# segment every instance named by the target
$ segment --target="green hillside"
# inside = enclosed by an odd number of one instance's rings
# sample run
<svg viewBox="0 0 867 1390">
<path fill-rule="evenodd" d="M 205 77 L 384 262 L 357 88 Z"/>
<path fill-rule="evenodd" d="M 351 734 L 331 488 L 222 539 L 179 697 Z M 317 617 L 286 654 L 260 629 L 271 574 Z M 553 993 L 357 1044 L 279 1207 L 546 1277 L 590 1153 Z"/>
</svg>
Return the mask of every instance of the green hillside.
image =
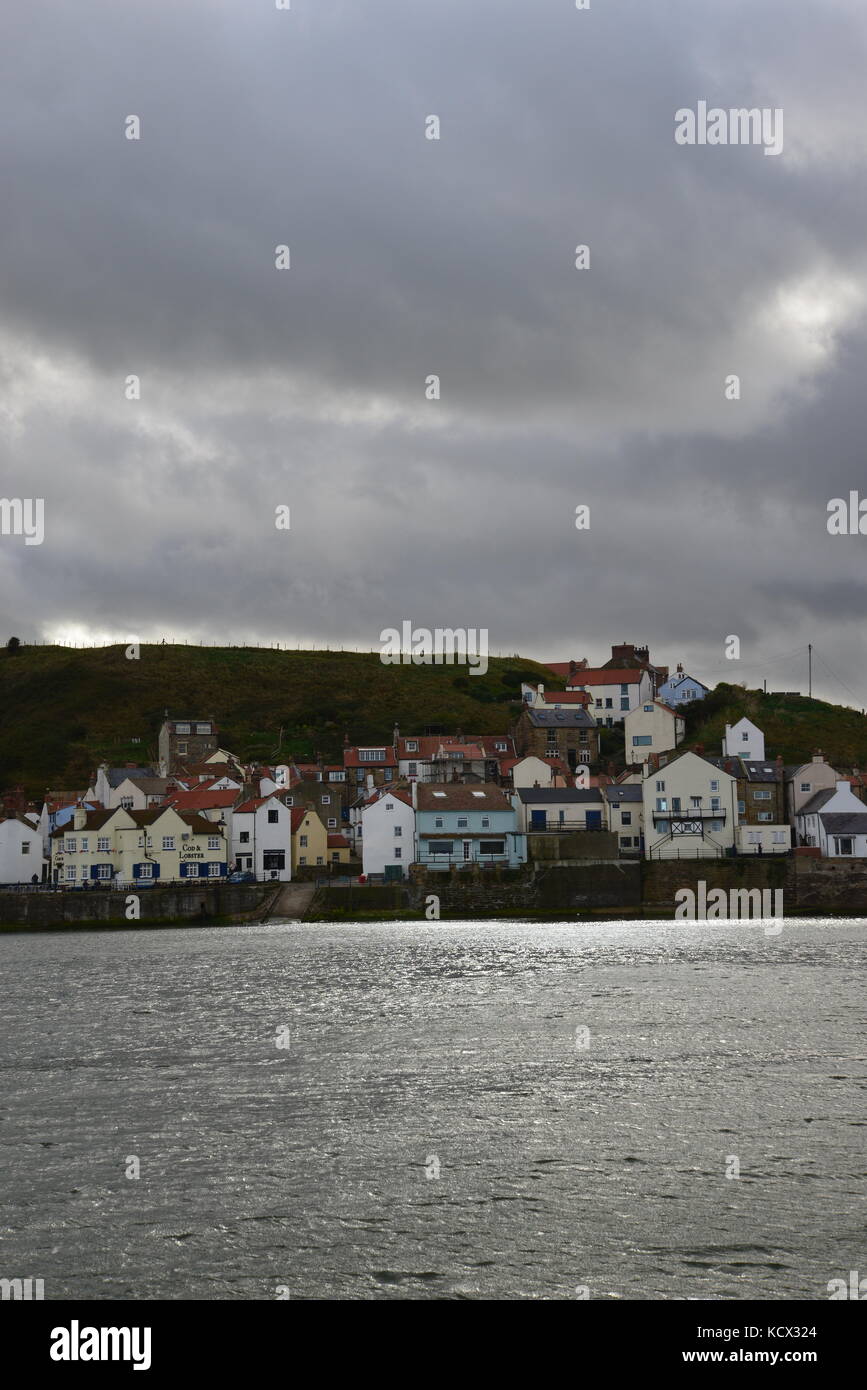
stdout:
<svg viewBox="0 0 867 1390">
<path fill-rule="evenodd" d="M 353 742 L 390 740 L 395 722 L 404 733 L 442 732 L 504 733 L 520 708 L 520 676 L 550 679 L 546 668 L 519 658 L 491 658 L 485 676 L 468 675 L 466 666 L 385 666 L 376 653 L 289 651 L 253 648 L 217 648 L 176 645 L 141 646 L 140 660 L 128 660 L 121 645 L 94 649 L 41 646 L 0 651 L 0 789 L 20 783 L 33 796 L 49 786 L 83 787 L 98 763 L 152 762 L 156 758 L 157 733 L 167 707 L 173 716 L 213 717 L 218 721 L 220 743 L 246 759 L 300 757 L 322 752 L 327 761 L 340 761 L 345 732 Z"/>
<path fill-rule="evenodd" d="M 867 767 L 867 718 L 855 710 L 799 695 L 770 694 L 721 683 L 704 700 L 685 707 L 686 723 L 685 745 L 703 744 L 709 754 L 719 754 L 726 723 L 732 724 L 745 715 L 764 731 L 766 756 L 772 758 L 780 753 L 787 764 L 808 760 L 815 750 L 821 749 L 828 761 L 842 771 Z"/>
</svg>

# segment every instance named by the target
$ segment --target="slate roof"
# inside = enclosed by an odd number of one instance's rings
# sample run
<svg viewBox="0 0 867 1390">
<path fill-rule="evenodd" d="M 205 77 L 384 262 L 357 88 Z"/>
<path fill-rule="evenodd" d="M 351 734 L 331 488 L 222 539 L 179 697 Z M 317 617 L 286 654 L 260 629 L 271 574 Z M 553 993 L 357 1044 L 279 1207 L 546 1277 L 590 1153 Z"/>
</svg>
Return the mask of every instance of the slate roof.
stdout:
<svg viewBox="0 0 867 1390">
<path fill-rule="evenodd" d="M 800 808 L 799 815 L 808 815 L 816 813 L 836 794 L 836 787 L 824 789 L 816 793 Z"/>
<path fill-rule="evenodd" d="M 621 785 L 609 785 L 604 788 L 604 794 L 609 803 L 615 804 L 626 803 L 640 803 L 643 799 L 643 789 L 641 785 L 635 784 L 625 784 Z"/>
<path fill-rule="evenodd" d="M 596 729 L 595 719 L 590 716 L 584 708 L 565 710 L 557 710 L 534 707 L 525 707 L 525 712 L 532 725 L 539 727 L 588 728 Z"/>
<path fill-rule="evenodd" d="M 862 835 L 867 834 L 867 806 L 862 812 L 829 812 L 820 814 L 820 818 L 825 829 L 829 834 L 840 835 L 857 834 Z"/>
<path fill-rule="evenodd" d="M 598 788 L 581 789 L 575 788 L 520 788 L 517 794 L 522 803 L 527 804 L 597 803 L 602 801 L 602 791 Z"/>
<path fill-rule="evenodd" d="M 105 769 L 105 776 L 113 790 L 120 786 L 123 781 L 128 780 L 139 782 L 142 778 L 152 779 L 157 775 L 152 767 L 134 767 L 111 768 Z"/>
</svg>

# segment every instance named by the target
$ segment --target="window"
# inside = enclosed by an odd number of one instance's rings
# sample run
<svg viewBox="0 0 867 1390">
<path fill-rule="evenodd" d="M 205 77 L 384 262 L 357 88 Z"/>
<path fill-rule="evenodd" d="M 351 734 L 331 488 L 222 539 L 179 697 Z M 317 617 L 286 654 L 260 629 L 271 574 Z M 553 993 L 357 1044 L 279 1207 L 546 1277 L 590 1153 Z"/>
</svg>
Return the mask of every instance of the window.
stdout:
<svg viewBox="0 0 867 1390">
<path fill-rule="evenodd" d="M 411 761 L 408 765 L 408 774 L 411 776 L 417 776 L 417 763 Z"/>
<path fill-rule="evenodd" d="M 384 749 L 359 749 L 359 761 L 373 762 L 384 761 L 386 754 Z"/>
<path fill-rule="evenodd" d="M 467 816 L 458 816 L 457 823 L 457 829 L 463 829 L 467 828 L 468 824 L 468 820 Z"/>
<path fill-rule="evenodd" d="M 181 755 L 186 755 L 188 751 L 188 746 L 187 742 L 178 742 L 178 753 Z"/>
<path fill-rule="evenodd" d="M 723 829 L 723 825 L 721 821 L 715 820 L 710 821 L 710 827 L 712 832 L 721 832 Z"/>
<path fill-rule="evenodd" d="M 633 841 L 631 836 L 621 836 L 621 844 L 623 848 L 631 848 Z"/>
<path fill-rule="evenodd" d="M 742 741 L 749 741 L 749 731 L 743 731 L 741 735 Z"/>
<path fill-rule="evenodd" d="M 308 847 L 308 835 L 300 835 L 300 847 L 304 848 Z"/>
<path fill-rule="evenodd" d="M 384 809 L 389 812 L 393 812 L 394 808 L 394 802 L 387 798 L 384 803 Z"/>
<path fill-rule="evenodd" d="M 337 825 L 337 821 L 335 817 L 332 817 L 327 819 L 327 826 L 329 829 L 336 828 Z"/>
<path fill-rule="evenodd" d="M 340 851 L 333 851 L 331 856 L 332 862 L 336 863 L 340 863 Z"/>
<path fill-rule="evenodd" d="M 75 866 L 69 866 L 66 870 L 66 881 L 74 881 L 76 877 L 76 871 Z"/>
<path fill-rule="evenodd" d="M 110 837 L 98 837 L 97 842 L 97 850 L 103 852 L 110 852 L 111 843 L 110 841 Z"/>
<path fill-rule="evenodd" d="M 719 780 L 710 780 L 710 788 L 711 792 L 717 792 L 719 789 Z"/>
<path fill-rule="evenodd" d="M 409 738 L 406 742 L 406 750 L 409 752 L 418 752 L 418 744 L 417 740 L 409 740 Z"/>
<path fill-rule="evenodd" d="M 138 877 L 145 879 L 153 877 L 153 864 L 142 864 L 137 867 L 139 867 L 139 872 Z"/>
<path fill-rule="evenodd" d="M 710 798 L 711 804 L 711 809 L 717 811 L 720 809 L 720 800 L 719 796 L 713 796 Z"/>
<path fill-rule="evenodd" d="M 620 702 L 620 710 L 629 712 L 629 701 L 628 697 L 621 697 Z"/>
<path fill-rule="evenodd" d="M 691 796 L 690 800 L 692 808 L 697 809 L 701 807 L 701 796 Z"/>
<path fill-rule="evenodd" d="M 745 815 L 745 801 L 739 800 L 737 804 L 738 806 L 738 811 L 739 815 Z"/>
<path fill-rule="evenodd" d="M 402 847 L 395 847 L 393 853 L 395 860 L 400 860 L 402 857 Z"/>
<path fill-rule="evenodd" d="M 300 856 L 299 861 L 299 865 L 306 866 L 307 860 L 306 856 Z"/>
<path fill-rule="evenodd" d="M 631 825 L 632 821 L 632 813 L 621 808 L 621 821 L 623 825 Z"/>
<path fill-rule="evenodd" d="M 218 877 L 220 874 L 220 864 L 217 862 L 208 862 L 208 877 Z"/>
<path fill-rule="evenodd" d="M 402 836 L 402 825 L 394 825 L 394 837 L 398 838 Z"/>
<path fill-rule="evenodd" d="M 504 840 L 481 840 L 479 844 L 479 851 L 480 855 L 503 855 L 505 852 L 505 844 Z"/>
<path fill-rule="evenodd" d="M 769 811 L 763 811 L 758 813 L 758 820 L 762 822 L 768 822 L 772 821 L 773 817 L 773 813 Z"/>
<path fill-rule="evenodd" d="M 632 742 L 633 746 L 650 746 L 652 743 L 652 735 L 633 735 Z"/>
<path fill-rule="evenodd" d="M 210 723 L 196 723 L 196 733 L 199 735 L 209 735 L 211 732 L 211 727 Z"/>
<path fill-rule="evenodd" d="M 175 726 L 175 730 L 176 734 L 189 734 L 191 731 L 191 727 L 189 723 L 177 723 Z"/>
<path fill-rule="evenodd" d="M 444 798 L 446 795 L 446 793 L 442 791 L 433 791 L 432 795 L 436 798 Z"/>
<path fill-rule="evenodd" d="M 811 783 L 807 782 L 802 782 L 800 785 L 800 793 L 808 793 L 811 789 Z"/>
<path fill-rule="evenodd" d="M 246 831 L 242 831 L 239 835 L 239 842 L 243 844 L 248 844 L 250 841 L 250 832 Z"/>
<path fill-rule="evenodd" d="M 643 707 L 643 712 L 652 712 L 653 708 L 652 704 L 645 704 Z"/>
<path fill-rule="evenodd" d="M 199 877 L 199 867 L 198 863 L 189 863 L 187 866 L 187 877 Z"/>
<path fill-rule="evenodd" d="M 393 770 L 390 768 L 386 768 L 384 771 L 384 780 L 389 783 L 393 778 Z"/>
<path fill-rule="evenodd" d="M 80 851 L 87 851 L 89 846 L 88 843 L 88 836 L 82 836 L 80 843 Z"/>
<path fill-rule="evenodd" d="M 112 875 L 112 866 L 109 864 L 101 864 L 97 866 L 97 879 L 110 879 Z"/>
<path fill-rule="evenodd" d="M 772 842 L 781 844 L 786 842 L 787 836 L 787 831 L 772 831 Z"/>
<path fill-rule="evenodd" d="M 604 721 L 602 718 L 598 718 L 597 717 L 596 722 L 597 727 L 603 727 L 604 725 Z"/>
<path fill-rule="evenodd" d="M 128 810 L 133 808 L 133 796 L 122 796 L 120 800 L 120 808 Z"/>
<path fill-rule="evenodd" d="M 321 805 L 331 805 L 331 799 L 330 795 L 323 795 L 321 798 Z"/>
<path fill-rule="evenodd" d="M 609 709 L 613 708 L 613 698 L 605 698 L 605 709 Z"/>
<path fill-rule="evenodd" d="M 170 835 L 162 836 L 162 846 L 163 850 L 175 850 L 175 837 Z"/>
<path fill-rule="evenodd" d="M 294 804 L 294 798 L 290 795 L 284 796 L 284 803 L 286 806 L 291 808 Z"/>
<path fill-rule="evenodd" d="M 429 851 L 431 855 L 451 855 L 453 850 L 453 842 L 441 840 L 429 842 Z"/>
<path fill-rule="evenodd" d="M 23 841 L 21 845 L 21 854 L 30 854 L 31 843 L 30 841 Z"/>
<path fill-rule="evenodd" d="M 761 832 L 755 831 L 749 831 L 747 834 L 748 843 L 753 844 L 760 844 L 762 841 L 762 836 Z"/>
<path fill-rule="evenodd" d="M 657 797 L 656 802 L 656 808 L 657 812 L 666 812 L 668 809 L 667 798 L 661 797 Z"/>
<path fill-rule="evenodd" d="M 665 782 L 663 781 L 657 780 L 655 786 L 656 792 L 665 792 Z"/>
<path fill-rule="evenodd" d="M 502 741 L 496 741 L 495 744 L 495 751 L 507 751 L 507 744 Z"/>
<path fill-rule="evenodd" d="M 490 817 L 487 815 L 483 815 L 481 823 L 483 829 L 490 829 Z"/>
<path fill-rule="evenodd" d="M 219 849 L 221 846 L 221 840 L 219 836 L 209 835 L 208 838 L 208 849 L 211 850 Z"/>
<path fill-rule="evenodd" d="M 772 795 L 770 790 L 754 790 L 752 794 L 754 800 L 761 800 L 770 801 Z"/>
<path fill-rule="evenodd" d="M 602 698 L 595 698 L 595 708 L 602 708 Z"/>
<path fill-rule="evenodd" d="M 579 733 L 579 742 L 585 744 L 588 742 L 588 733 L 586 729 L 581 729 Z"/>
<path fill-rule="evenodd" d="M 435 816 L 435 828 L 439 829 L 443 828 L 443 816 Z"/>
<path fill-rule="evenodd" d="M 317 865 L 323 865 L 324 861 L 323 856 L 317 856 L 317 857 L 316 861 Z"/>
<path fill-rule="evenodd" d="M 673 812 L 680 812 L 681 808 L 681 798 L 675 795 L 672 799 L 672 804 L 671 808 Z"/>
<path fill-rule="evenodd" d="M 620 683 L 620 692 L 621 696 L 626 695 L 628 696 L 628 683 Z"/>
</svg>

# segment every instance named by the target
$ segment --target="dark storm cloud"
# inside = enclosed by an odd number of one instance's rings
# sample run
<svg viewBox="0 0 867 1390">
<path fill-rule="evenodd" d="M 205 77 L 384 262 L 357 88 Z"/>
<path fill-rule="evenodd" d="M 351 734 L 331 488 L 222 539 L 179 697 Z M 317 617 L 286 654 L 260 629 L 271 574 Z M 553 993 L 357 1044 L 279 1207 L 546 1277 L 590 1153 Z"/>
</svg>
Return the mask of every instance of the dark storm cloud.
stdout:
<svg viewBox="0 0 867 1390">
<path fill-rule="evenodd" d="M 721 642 L 731 632 L 744 640 L 743 678 L 760 679 L 762 657 L 806 644 L 817 628 L 849 685 L 866 686 L 858 629 L 866 537 L 828 538 L 825 504 L 863 479 L 865 101 L 860 88 L 867 24 L 854 0 L 792 12 L 791 4 L 603 3 L 579 13 L 565 0 L 296 4 L 287 12 L 246 4 L 85 4 L 51 14 L 13 5 L 0 71 L 6 117 L 0 416 L 6 494 L 46 496 L 46 544 L 27 550 L 7 537 L 0 548 L 4 619 L 24 634 L 61 629 L 376 643 L 380 629 L 401 621 L 489 626 L 492 650 L 603 659 L 608 642 L 646 637 L 662 658 L 731 679 Z M 769 159 L 757 148 L 678 148 L 673 139 L 675 109 L 697 102 L 785 108 L 785 152 Z M 123 400 L 126 374 L 142 376 L 142 402 Z M 293 531 L 275 532 L 274 508 L 292 505 Z M 591 504 L 591 531 L 574 531 L 574 507 Z M 573 269 L 575 244 L 590 244 L 591 270 Z M 292 270 L 274 270 L 274 247 L 290 244 Z M 428 374 L 441 375 L 442 401 L 424 401 Z M 740 374 L 742 400 L 724 400 L 723 380 Z M 122 138 L 126 115 L 141 117 L 141 141 Z M 428 114 L 443 122 L 439 142 L 423 139 Z"/>
</svg>

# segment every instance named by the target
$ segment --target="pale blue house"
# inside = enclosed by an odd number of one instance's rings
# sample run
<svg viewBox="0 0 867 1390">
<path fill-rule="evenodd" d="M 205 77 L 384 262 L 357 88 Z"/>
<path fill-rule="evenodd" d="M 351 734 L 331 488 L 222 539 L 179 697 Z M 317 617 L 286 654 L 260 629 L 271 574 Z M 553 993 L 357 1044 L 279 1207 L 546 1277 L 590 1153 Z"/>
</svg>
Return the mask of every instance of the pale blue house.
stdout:
<svg viewBox="0 0 867 1390">
<path fill-rule="evenodd" d="M 416 861 L 433 869 L 472 863 L 497 864 L 518 867 L 527 861 L 527 838 L 520 828 L 518 815 L 505 791 L 494 784 L 416 783 L 415 787 L 416 799 Z"/>
</svg>

